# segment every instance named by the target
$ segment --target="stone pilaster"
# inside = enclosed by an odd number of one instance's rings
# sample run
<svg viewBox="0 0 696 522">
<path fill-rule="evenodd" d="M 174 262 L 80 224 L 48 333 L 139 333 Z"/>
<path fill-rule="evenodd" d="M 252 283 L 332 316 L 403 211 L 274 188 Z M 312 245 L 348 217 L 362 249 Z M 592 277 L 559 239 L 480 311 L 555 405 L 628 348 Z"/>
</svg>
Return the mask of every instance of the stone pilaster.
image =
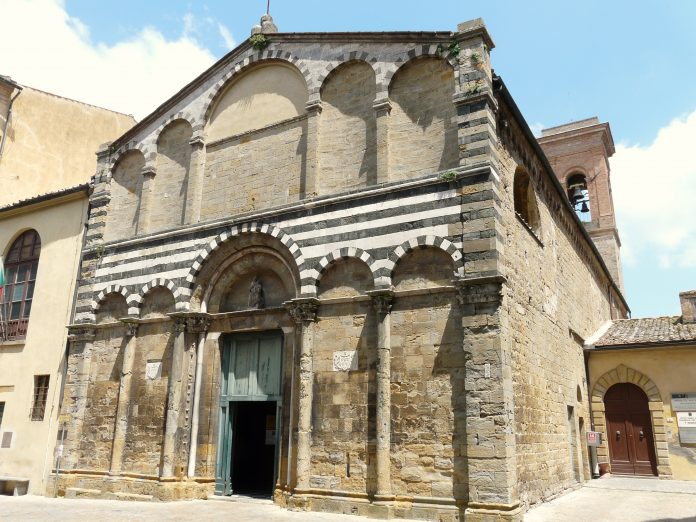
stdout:
<svg viewBox="0 0 696 522">
<path fill-rule="evenodd" d="M 208 314 L 198 313 L 187 316 L 187 329 L 198 336 L 196 352 L 195 374 L 193 404 L 190 438 L 190 445 L 187 474 L 189 478 L 195 477 L 195 468 L 197 453 L 200 409 L 201 391 L 205 341 L 208 329 L 210 325 L 211 319 Z"/>
<path fill-rule="evenodd" d="M 185 223 L 189 224 L 198 222 L 200 219 L 205 166 L 206 153 L 205 142 L 202 136 L 196 134 L 190 139 L 191 151 L 187 191 L 186 202 Z"/>
<path fill-rule="evenodd" d="M 108 205 L 110 200 L 109 171 L 110 149 L 108 144 L 104 144 L 97 152 L 97 167 L 93 179 L 92 191 L 90 195 L 90 203 L 85 242 L 87 248 L 93 247 L 103 242 L 103 235 L 106 227 L 107 211 Z"/>
<path fill-rule="evenodd" d="M 304 182 L 301 191 L 303 198 L 310 198 L 316 196 L 319 184 L 318 176 L 319 172 L 318 147 L 319 133 L 319 118 L 322 111 L 322 104 L 320 99 L 312 99 L 306 104 L 307 122 L 305 169 Z"/>
<path fill-rule="evenodd" d="M 61 464 L 63 468 L 72 468 L 76 466 L 79 453 L 79 446 L 82 439 L 82 432 L 87 404 L 88 391 L 90 380 L 91 361 L 95 334 L 94 326 L 70 325 L 68 334 L 69 348 L 68 370 L 66 378 L 64 395 L 66 399 L 61 414 L 61 421 L 65 423 L 67 428 L 67 437 L 64 443 L 65 449 Z M 73 398 L 71 403 L 67 398 Z"/>
<path fill-rule="evenodd" d="M 389 118 L 392 107 L 391 103 L 386 96 L 376 100 L 373 105 L 376 121 L 376 155 L 377 185 L 389 182 Z"/>
<path fill-rule="evenodd" d="M 459 80 L 453 101 L 457 109 L 459 156 L 461 166 L 490 163 L 497 167 L 497 143 L 496 118 L 497 104 L 493 92 L 492 72 L 490 60 L 490 52 L 494 44 L 482 20 L 477 19 L 459 25 L 455 38 L 460 48 L 458 56 L 459 66 Z"/>
<path fill-rule="evenodd" d="M 377 500 L 393 500 L 391 485 L 391 348 L 391 327 L 390 314 L 394 293 L 390 290 L 378 290 L 369 293 L 372 299 L 373 305 L 377 315 L 378 345 L 377 344 L 378 354 L 376 380 L 377 401 L 376 408 L 376 436 L 377 440 L 376 451 Z"/>
<path fill-rule="evenodd" d="M 307 492 L 309 488 L 311 465 L 311 441 L 313 394 L 313 350 L 314 328 L 319 300 L 312 298 L 290 300 L 285 306 L 296 325 L 296 341 L 300 347 L 298 398 L 299 402 L 298 413 L 298 432 L 296 466 L 296 485 L 295 492 L 300 493 Z"/>
<path fill-rule="evenodd" d="M 141 193 L 140 206 L 138 217 L 138 221 L 137 234 L 143 234 L 149 232 L 150 216 L 152 204 L 152 200 L 154 196 L 156 169 L 153 165 L 146 164 L 141 171 L 143 177 Z"/>
<path fill-rule="evenodd" d="M 505 278 L 499 275 L 490 277 L 458 278 L 453 281 L 459 292 L 459 298 L 462 310 L 463 346 L 466 359 L 466 450 L 469 500 L 466 512 L 466 520 L 522 520 L 522 512 L 517 488 L 515 440 L 511 358 L 502 341 L 501 332 L 500 309 Z"/>
<path fill-rule="evenodd" d="M 171 314 L 175 322 L 175 335 L 171 366 L 169 374 L 165 431 L 163 442 L 163 456 L 160 477 L 165 478 L 170 478 L 174 476 L 177 459 L 177 433 L 179 429 L 180 412 L 182 407 L 183 371 L 186 342 L 186 319 L 180 315 Z"/>
<path fill-rule="evenodd" d="M 126 325 L 126 343 L 123 355 L 120 376 L 119 390 L 114 433 L 112 447 L 110 474 L 115 475 L 120 474 L 122 467 L 122 461 L 126 438 L 130 400 L 131 380 L 133 369 L 137 339 L 136 335 L 138 326 L 137 319 L 126 318 L 121 320 Z"/>
</svg>

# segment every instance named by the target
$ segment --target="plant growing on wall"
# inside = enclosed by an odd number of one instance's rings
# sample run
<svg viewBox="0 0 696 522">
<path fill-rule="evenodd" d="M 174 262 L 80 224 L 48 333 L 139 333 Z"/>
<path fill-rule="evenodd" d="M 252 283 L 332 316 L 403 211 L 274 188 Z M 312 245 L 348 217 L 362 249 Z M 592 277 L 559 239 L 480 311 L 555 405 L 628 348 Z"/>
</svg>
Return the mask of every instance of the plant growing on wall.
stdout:
<svg viewBox="0 0 696 522">
<path fill-rule="evenodd" d="M 442 56 L 446 50 L 452 56 L 456 57 L 460 54 L 461 49 L 458 42 L 454 41 L 449 43 L 446 48 L 443 44 L 438 44 L 436 52 L 437 52 L 438 56 Z"/>
<path fill-rule="evenodd" d="M 448 171 L 448 172 L 441 173 L 439 177 L 441 180 L 450 182 L 456 180 L 457 176 L 457 173 L 453 171 Z"/>
<path fill-rule="evenodd" d="M 253 48 L 259 51 L 263 50 L 270 44 L 270 40 L 263 34 L 255 34 L 250 37 L 250 42 Z"/>
</svg>

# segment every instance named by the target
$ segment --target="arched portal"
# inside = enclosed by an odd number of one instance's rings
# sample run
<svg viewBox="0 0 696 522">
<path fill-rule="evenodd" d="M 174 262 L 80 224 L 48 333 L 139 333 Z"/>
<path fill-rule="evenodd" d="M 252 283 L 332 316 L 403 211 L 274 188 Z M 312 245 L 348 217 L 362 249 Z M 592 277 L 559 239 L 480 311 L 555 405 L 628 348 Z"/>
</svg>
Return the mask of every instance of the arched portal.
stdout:
<svg viewBox="0 0 696 522">
<path fill-rule="evenodd" d="M 630 383 L 617 383 L 607 390 L 604 398 L 608 440 L 612 473 L 616 474 L 639 475 L 657 475 L 657 462 L 653 434 L 653 430 L 647 396 L 643 390 L 634 384 Z"/>
<path fill-rule="evenodd" d="M 234 235 L 225 235 L 202 261 L 192 286 L 191 309 L 210 322 L 206 332 L 199 334 L 199 346 L 203 346 L 201 365 L 202 384 L 199 423 L 201 427 L 195 466 L 215 470 L 216 493 L 222 495 L 241 493 L 270 497 L 278 483 L 287 483 L 290 401 L 295 335 L 295 325 L 284 304 L 298 297 L 300 285 L 300 270 L 295 256 L 283 240 L 270 234 L 249 231 Z"/>
</svg>

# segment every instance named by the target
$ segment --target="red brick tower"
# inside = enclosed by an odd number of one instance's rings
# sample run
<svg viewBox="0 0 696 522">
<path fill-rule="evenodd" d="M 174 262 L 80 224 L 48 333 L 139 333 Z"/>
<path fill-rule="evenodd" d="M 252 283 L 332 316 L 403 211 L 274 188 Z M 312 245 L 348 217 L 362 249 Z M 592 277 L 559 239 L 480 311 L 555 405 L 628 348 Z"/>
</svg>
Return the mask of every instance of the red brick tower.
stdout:
<svg viewBox="0 0 696 522">
<path fill-rule="evenodd" d="M 577 213 L 595 243 L 615 281 L 623 291 L 623 281 L 620 254 L 621 244 L 616 224 L 611 185 L 609 159 L 614 154 L 615 149 L 609 123 L 600 123 L 597 117 L 587 119 L 543 130 L 542 137 L 538 140 Z"/>
</svg>

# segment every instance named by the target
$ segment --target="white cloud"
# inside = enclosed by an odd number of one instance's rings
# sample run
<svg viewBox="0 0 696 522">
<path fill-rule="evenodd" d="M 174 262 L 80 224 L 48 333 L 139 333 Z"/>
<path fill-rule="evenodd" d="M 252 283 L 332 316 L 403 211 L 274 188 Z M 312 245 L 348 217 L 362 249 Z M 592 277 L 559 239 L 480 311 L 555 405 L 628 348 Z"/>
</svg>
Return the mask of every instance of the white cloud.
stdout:
<svg viewBox="0 0 696 522">
<path fill-rule="evenodd" d="M 227 27 L 220 23 L 218 23 L 218 29 L 219 33 L 223 40 L 225 47 L 229 50 L 233 49 L 237 45 L 230 31 Z"/>
<path fill-rule="evenodd" d="M 660 130 L 654 142 L 647 146 L 636 145 L 632 146 L 618 144 L 615 156 L 611 160 L 613 192 L 620 233 L 624 245 L 623 254 L 625 262 L 634 263 L 644 255 L 656 255 L 662 268 L 696 266 L 696 112 L 676 119 Z"/>
<path fill-rule="evenodd" d="M 184 17 L 181 37 L 169 41 L 156 29 L 145 27 L 137 35 L 111 45 L 95 42 L 87 27 L 79 20 L 68 15 L 63 0 L 0 0 L 0 11 L 3 21 L 3 34 L 0 40 L 0 74 L 9 75 L 18 83 L 133 115 L 140 120 L 203 71 L 215 61 L 215 57 L 193 39 L 194 21 L 191 17 Z"/>
<path fill-rule="evenodd" d="M 542 123 L 538 122 L 536 122 L 529 125 L 530 129 L 535 137 L 538 138 L 542 136 L 542 130 L 547 128 L 547 126 Z"/>
</svg>

